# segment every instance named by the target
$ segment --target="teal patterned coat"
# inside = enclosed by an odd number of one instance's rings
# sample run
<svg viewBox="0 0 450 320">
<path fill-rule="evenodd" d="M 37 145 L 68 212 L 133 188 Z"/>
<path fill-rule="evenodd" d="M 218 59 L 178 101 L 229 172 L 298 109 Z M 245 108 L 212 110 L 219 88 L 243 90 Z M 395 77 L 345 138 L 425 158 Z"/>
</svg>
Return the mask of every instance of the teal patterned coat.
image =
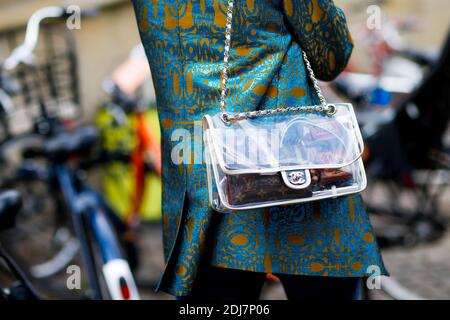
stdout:
<svg viewBox="0 0 450 320">
<path fill-rule="evenodd" d="M 317 276 L 360 277 L 365 275 L 369 266 L 378 266 L 382 274 L 386 274 L 373 232 L 360 195 L 292 206 L 226 214 L 213 213 L 208 204 L 206 169 L 202 161 L 194 161 L 198 154 L 179 148 L 180 144 L 192 145 L 201 143 L 201 118 L 206 113 L 213 114 L 219 112 L 219 80 L 222 61 L 227 0 L 133 0 L 141 37 L 150 63 L 155 87 L 162 133 L 163 169 L 163 238 L 166 266 L 159 288 L 177 296 L 188 295 L 195 280 L 200 262 L 220 267 L 262 272 L 283 273 Z M 323 80 L 334 79 L 346 65 L 353 47 L 343 12 L 334 6 L 332 0 L 235 0 L 233 23 L 228 102 L 230 111 L 243 111 L 297 105 L 308 105 L 318 101 L 305 72 L 302 49 L 308 54 L 317 77 Z"/>
</svg>

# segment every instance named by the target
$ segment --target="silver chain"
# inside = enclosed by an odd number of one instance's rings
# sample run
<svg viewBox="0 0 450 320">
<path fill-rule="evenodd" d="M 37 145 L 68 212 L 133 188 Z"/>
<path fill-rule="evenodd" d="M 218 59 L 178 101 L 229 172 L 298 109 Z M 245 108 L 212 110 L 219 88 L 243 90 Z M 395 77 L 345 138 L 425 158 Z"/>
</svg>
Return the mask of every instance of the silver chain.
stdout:
<svg viewBox="0 0 450 320">
<path fill-rule="evenodd" d="M 225 36 L 225 43 L 223 65 L 221 74 L 220 93 L 220 109 L 222 120 L 226 122 L 243 120 L 245 119 L 276 114 L 282 114 L 292 112 L 322 112 L 331 117 L 336 111 L 336 107 L 333 105 L 328 105 L 319 85 L 305 51 L 303 51 L 303 58 L 307 71 L 315 89 L 321 105 L 306 106 L 284 107 L 274 109 L 253 111 L 231 114 L 226 112 L 226 101 L 228 88 L 227 88 L 230 66 L 229 68 L 229 63 L 231 44 L 232 18 L 233 16 L 233 0 L 228 0 Z"/>
</svg>

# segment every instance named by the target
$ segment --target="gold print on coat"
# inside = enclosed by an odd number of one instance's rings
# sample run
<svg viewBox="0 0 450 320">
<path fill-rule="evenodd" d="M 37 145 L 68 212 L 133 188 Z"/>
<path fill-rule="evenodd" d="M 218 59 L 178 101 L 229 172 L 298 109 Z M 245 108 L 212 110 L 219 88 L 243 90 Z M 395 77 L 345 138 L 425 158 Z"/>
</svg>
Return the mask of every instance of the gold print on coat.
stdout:
<svg viewBox="0 0 450 320">
<path fill-rule="evenodd" d="M 170 4 L 165 4 L 164 9 L 164 28 L 168 30 L 173 30 L 176 28 L 177 24 L 177 20 L 176 5 Z"/>
<path fill-rule="evenodd" d="M 312 5 L 313 6 L 311 12 L 312 10 L 312 22 L 315 23 L 319 22 L 323 15 L 323 11 L 320 7 L 318 3 L 318 0 L 313 0 Z"/>
<path fill-rule="evenodd" d="M 192 15 L 192 1 L 187 1 L 187 3 L 182 5 L 180 11 L 180 27 L 183 29 L 191 29 L 194 23 Z"/>
<path fill-rule="evenodd" d="M 247 9 L 251 12 L 253 12 L 255 7 L 254 5 L 254 1 L 256 0 L 246 0 L 247 5 Z"/>
<path fill-rule="evenodd" d="M 142 11 L 139 13 L 140 17 L 139 27 L 141 31 L 146 33 L 148 30 L 148 24 L 149 26 L 148 19 L 148 6 L 144 4 L 142 8 Z"/>
<path fill-rule="evenodd" d="M 292 16 L 293 12 L 293 5 L 292 0 L 285 0 L 284 3 L 284 5 L 285 11 L 288 16 Z"/>
<path fill-rule="evenodd" d="M 213 0 L 214 18 L 214 23 L 215 27 L 220 28 L 225 28 L 226 24 L 226 13 L 227 11 L 226 2 L 218 0 Z"/>
</svg>

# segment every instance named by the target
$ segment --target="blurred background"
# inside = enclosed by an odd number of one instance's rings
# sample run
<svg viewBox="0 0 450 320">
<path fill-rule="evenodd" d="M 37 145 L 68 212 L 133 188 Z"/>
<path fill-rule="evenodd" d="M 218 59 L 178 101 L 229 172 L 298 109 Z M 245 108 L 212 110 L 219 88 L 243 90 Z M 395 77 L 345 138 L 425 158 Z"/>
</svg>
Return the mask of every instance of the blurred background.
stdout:
<svg viewBox="0 0 450 320">
<path fill-rule="evenodd" d="M 160 204 L 161 200 L 159 130 L 151 75 L 142 49 L 131 2 L 122 0 L 59 1 L 29 0 L 0 0 L 0 186 L 2 190 L 18 190 L 22 197 L 10 192 L 0 195 L 0 237 L 2 252 L 0 260 L 0 288 L 4 288 L 3 297 L 65 298 L 131 298 L 138 293 L 145 299 L 170 299 L 168 295 L 152 293 L 164 267 L 160 221 Z M 365 161 L 369 179 L 369 187 L 364 195 L 391 279 L 382 279 L 382 289 L 362 291 L 367 299 L 450 299 L 450 234 L 448 230 L 450 215 L 450 133 L 448 122 L 450 115 L 450 61 L 449 54 L 450 2 L 446 0 L 334 0 L 346 13 L 355 44 L 355 50 L 347 70 L 332 83 L 323 84 L 329 101 L 353 101 L 366 143 Z M 263 295 L 264 299 L 285 299 L 284 293 L 278 281 L 267 281 Z M 78 275 L 67 271 L 67 266 L 80 266 L 80 290 L 76 278 L 72 279 L 75 290 L 68 290 L 68 277 Z M 123 261 L 113 268 L 106 263 L 116 258 Z"/>
</svg>

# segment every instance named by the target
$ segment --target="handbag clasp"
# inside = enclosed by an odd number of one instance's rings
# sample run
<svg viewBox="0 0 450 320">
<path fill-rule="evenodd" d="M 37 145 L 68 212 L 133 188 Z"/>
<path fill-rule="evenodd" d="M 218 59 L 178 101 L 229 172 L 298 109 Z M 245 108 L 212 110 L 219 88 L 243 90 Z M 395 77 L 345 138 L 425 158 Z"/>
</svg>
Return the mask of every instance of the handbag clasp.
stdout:
<svg viewBox="0 0 450 320">
<path fill-rule="evenodd" d="M 282 171 L 281 173 L 283 180 L 287 186 L 293 189 L 302 189 L 306 188 L 310 185 L 311 181 L 311 176 L 309 170 L 303 169 L 305 170 L 298 170 Z"/>
</svg>

